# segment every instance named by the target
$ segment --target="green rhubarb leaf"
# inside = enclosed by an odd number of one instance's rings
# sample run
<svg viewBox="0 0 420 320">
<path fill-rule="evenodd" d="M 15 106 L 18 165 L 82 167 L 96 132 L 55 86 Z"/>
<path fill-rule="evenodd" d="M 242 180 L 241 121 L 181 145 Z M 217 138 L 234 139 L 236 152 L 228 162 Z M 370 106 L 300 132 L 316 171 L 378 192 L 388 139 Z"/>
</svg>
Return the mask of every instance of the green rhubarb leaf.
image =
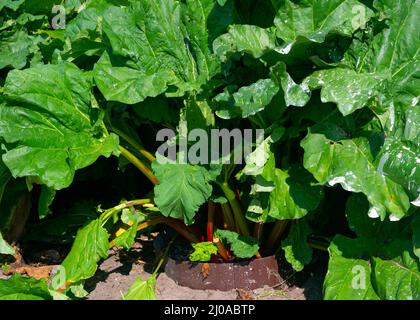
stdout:
<svg viewBox="0 0 420 320">
<path fill-rule="evenodd" d="M 246 118 L 256 114 L 264 109 L 269 104 L 279 91 L 279 88 L 273 80 L 269 79 L 262 79 L 248 86 L 242 87 L 237 91 L 232 94 L 225 92 L 220 94 L 215 97 L 215 100 L 218 104 L 216 113 L 220 118 L 227 119 L 238 117 Z"/>
<path fill-rule="evenodd" d="M 317 208 L 323 196 L 323 192 L 321 186 L 312 186 L 314 181 L 310 174 L 305 170 L 297 166 L 292 166 L 287 172 L 277 168 L 270 170 L 270 164 L 265 169 L 261 176 L 266 180 L 274 183 L 274 190 L 267 190 L 269 193 L 268 215 L 273 218 L 280 220 L 293 219 L 299 219 L 305 216 L 308 212 Z M 275 157 L 268 161 L 273 162 Z"/>
<path fill-rule="evenodd" d="M 387 26 L 381 32 L 369 31 L 373 40 L 369 42 L 356 38 L 347 53 L 345 61 L 349 67 L 327 69 L 314 73 L 305 81 L 312 89 L 322 87 L 321 92 L 322 100 L 337 103 L 340 110 L 345 116 L 364 106 L 368 106 L 381 115 L 383 125 L 388 132 L 398 131 L 404 123 L 404 115 L 407 109 L 418 104 L 420 92 L 420 69 L 419 54 L 420 36 L 417 31 L 420 25 L 418 17 L 420 12 L 420 3 L 416 0 L 377 0 L 375 5 L 381 16 L 385 18 Z"/>
<path fill-rule="evenodd" d="M 132 208 L 130 209 L 124 209 L 122 213 L 121 219 L 123 223 L 127 224 L 131 225 L 130 226 L 127 230 L 117 237 L 114 240 L 116 246 L 121 246 L 127 250 L 128 250 L 133 246 L 137 234 L 137 230 L 139 214 L 134 213 Z"/>
<path fill-rule="evenodd" d="M 188 0 L 184 3 L 173 0 L 146 0 L 138 2 L 133 2 L 131 6 L 125 7 L 110 7 L 104 15 L 103 24 L 103 31 L 110 43 L 110 54 L 105 53 L 95 66 L 94 71 L 95 80 L 99 88 L 107 99 L 132 104 L 143 101 L 147 97 L 154 97 L 166 91 L 172 85 L 176 90 L 171 89 L 170 96 L 182 96 L 186 91 L 197 90 L 210 78 L 218 72 L 220 64 L 210 50 L 208 43 L 214 35 L 209 35 L 208 30 L 218 30 L 223 31 L 230 21 L 229 14 L 221 9 L 215 0 Z M 208 28 L 208 23 L 218 23 L 215 29 Z M 217 16 L 210 17 L 210 13 Z"/>
<path fill-rule="evenodd" d="M 273 77 L 279 85 L 283 89 L 286 106 L 295 106 L 302 107 L 306 105 L 310 98 L 311 93 L 307 85 L 305 84 L 300 85 L 296 84 L 286 70 L 286 63 L 280 62 L 272 67 L 271 71 Z"/>
<path fill-rule="evenodd" d="M 156 286 L 156 278 L 152 275 L 144 281 L 141 277 L 138 277 L 129 289 L 125 295 L 123 295 L 123 300 L 156 300 L 155 288 Z"/>
<path fill-rule="evenodd" d="M 66 282 L 72 284 L 76 283 L 82 280 L 87 279 L 93 276 L 97 269 L 97 264 L 101 258 L 106 258 L 108 254 L 108 250 L 109 246 L 108 239 L 109 236 L 106 230 L 102 227 L 100 219 L 92 221 L 78 231 L 76 238 L 70 252 L 61 265 L 65 268 L 66 274 Z"/>
<path fill-rule="evenodd" d="M 354 242 L 354 240 L 350 241 L 341 236 L 337 236 L 330 245 L 329 250 L 330 257 L 328 265 L 328 271 L 324 283 L 324 300 L 380 300 L 374 289 L 370 280 L 371 268 L 369 261 L 354 257 L 352 253 L 356 251 L 359 244 Z"/>
<path fill-rule="evenodd" d="M 299 220 L 292 225 L 291 229 L 287 238 L 281 242 L 281 246 L 285 253 L 285 257 L 288 262 L 292 265 L 293 269 L 299 272 L 303 270 L 304 266 L 311 262 L 312 258 L 312 249 L 307 245 L 308 237 L 311 233 L 311 230 L 308 224 L 304 221 Z"/>
<path fill-rule="evenodd" d="M 253 176 L 257 176 L 263 173 L 265 167 L 268 161 L 272 155 L 270 148 L 273 141 L 272 137 L 270 136 L 258 144 L 254 151 L 247 155 L 245 159 L 245 166 L 236 177 L 239 179 L 242 175 Z"/>
<path fill-rule="evenodd" d="M 255 58 L 260 58 L 266 53 L 276 48 L 276 41 L 275 32 L 271 29 L 266 29 L 251 25 L 230 25 L 228 33 L 222 35 L 215 40 L 213 44 L 213 49 L 216 55 L 223 61 L 227 60 L 233 53 L 245 53 L 249 54 Z"/>
<path fill-rule="evenodd" d="M 11 67 L 17 69 L 22 69 L 27 63 L 28 57 L 33 50 L 33 46 L 37 45 L 34 37 L 29 36 L 26 32 L 22 31 L 18 31 L 14 33 L 3 32 L 0 36 L 0 69 L 7 67 Z"/>
<path fill-rule="evenodd" d="M 19 274 L 14 274 L 12 277 L 6 280 L 0 278 L 0 300 L 53 300 L 49 292 L 47 284 L 45 279 L 37 280 L 33 278 L 28 278 L 23 276 Z"/>
<path fill-rule="evenodd" d="M 285 0 L 279 7 L 274 23 L 277 29 L 277 36 L 286 42 L 288 46 L 301 38 L 307 39 L 313 42 L 322 43 L 328 34 L 333 33 L 349 36 L 356 30 L 365 26 L 366 23 L 373 14 L 371 10 L 360 2 L 356 0 L 323 0 L 301 1 L 298 5 L 290 0 Z"/>
<path fill-rule="evenodd" d="M 218 253 L 217 248 L 212 242 L 201 242 L 199 243 L 192 244 L 194 251 L 190 254 L 189 259 L 190 261 L 197 262 L 206 262 L 211 260 L 211 256 Z"/>
<path fill-rule="evenodd" d="M 109 156 L 114 153 L 118 152 L 118 138 L 115 134 L 108 135 L 104 132 L 102 120 L 98 116 L 102 112 L 98 109 L 94 109 L 91 104 L 91 80 L 87 73 L 82 72 L 74 64 L 64 63 L 57 65 L 44 65 L 20 71 L 14 70 L 9 73 L 4 88 L 4 93 L 7 99 L 7 104 L 0 106 L 0 135 L 6 142 L 5 148 L 6 152 L 3 156 L 3 161 L 10 170 L 14 177 L 23 177 L 32 176 L 37 177 L 48 186 L 57 190 L 67 187 L 71 184 L 76 170 L 89 166 L 101 156 Z"/>
<path fill-rule="evenodd" d="M 320 183 L 332 186 L 339 184 L 347 191 L 364 193 L 367 197 L 371 205 L 369 212 L 369 216 L 373 218 L 380 217 L 384 220 L 386 212 L 390 212 L 390 220 L 398 220 L 405 216 L 410 205 L 408 197 L 404 190 L 401 186 L 379 172 L 374 164 L 374 160 L 371 151 L 369 141 L 367 138 L 362 137 L 338 141 L 332 141 L 322 134 L 309 133 L 301 144 L 305 151 L 304 158 L 304 165 L 307 170 L 311 172 Z"/>
<path fill-rule="evenodd" d="M 367 73 L 360 74 L 353 70 L 347 69 L 337 68 L 335 69 L 325 70 L 314 73 L 303 83 L 313 90 L 321 88 L 321 101 L 325 103 L 330 102 L 336 103 L 341 113 L 346 116 L 376 101 L 380 95 L 387 90 L 387 74 Z"/>
<path fill-rule="evenodd" d="M 258 241 L 254 238 L 250 236 L 244 236 L 228 230 L 217 230 L 216 235 L 229 244 L 231 249 L 236 257 L 245 259 L 254 257 L 258 253 L 259 247 Z"/>
<path fill-rule="evenodd" d="M 14 11 L 15 11 L 26 1 L 24 0 L 2 0 L 0 3 L 0 11 L 4 9 L 2 8 L 8 8 Z"/>
<path fill-rule="evenodd" d="M 210 173 L 203 167 L 186 164 L 161 164 L 155 161 L 152 165 L 152 167 L 160 184 L 154 187 L 155 195 L 155 202 L 158 207 L 165 216 L 183 220 L 188 226 L 194 222 L 194 217 L 198 209 L 210 196 L 212 192 L 212 186 L 210 185 L 211 177 Z"/>
</svg>

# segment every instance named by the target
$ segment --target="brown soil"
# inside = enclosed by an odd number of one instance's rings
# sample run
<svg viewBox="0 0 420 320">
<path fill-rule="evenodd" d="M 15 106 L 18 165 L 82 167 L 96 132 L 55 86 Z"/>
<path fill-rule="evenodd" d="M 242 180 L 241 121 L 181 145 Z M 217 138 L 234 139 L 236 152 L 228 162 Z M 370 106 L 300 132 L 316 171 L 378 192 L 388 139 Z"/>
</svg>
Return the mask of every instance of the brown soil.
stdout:
<svg viewBox="0 0 420 320">
<path fill-rule="evenodd" d="M 228 291 L 204 290 L 194 290 L 187 287 L 180 286 L 163 272 L 158 275 L 156 290 L 158 299 L 165 300 L 225 300 L 248 299 L 275 300 L 308 300 L 321 299 L 322 277 L 318 276 L 312 276 L 300 287 L 295 286 L 289 287 L 285 284 L 275 289 L 266 287 L 249 292 L 245 292 L 236 290 Z M 117 300 L 121 298 L 122 293 L 125 293 L 137 277 L 141 276 L 144 280 L 151 275 L 154 263 L 145 257 L 146 248 L 140 251 L 137 247 L 128 253 L 121 251 L 111 251 L 108 259 L 101 263 L 95 276 L 88 281 L 85 288 L 90 292 L 87 298 L 93 300 L 103 300 L 101 299 Z"/>
<path fill-rule="evenodd" d="M 153 269 L 156 264 L 152 243 L 137 243 L 129 252 L 122 250 L 110 250 L 108 259 L 104 260 L 99 266 L 95 276 L 86 281 L 85 288 L 89 293 L 86 299 L 93 300 L 117 300 L 121 299 L 122 294 L 126 292 L 131 285 L 139 276 L 145 279 L 151 275 Z M 156 290 L 157 298 L 163 300 L 234 300 L 238 299 L 247 300 L 253 299 L 262 300 L 312 300 L 321 299 L 322 281 L 322 276 L 318 275 L 312 275 L 300 286 L 289 286 L 285 283 L 277 288 L 262 288 L 249 292 L 241 290 L 234 290 L 225 292 L 213 290 L 195 290 L 178 285 L 163 272 L 158 274 Z M 0 279 L 8 278 L 0 272 Z M 31 261 L 30 265 L 36 265 Z"/>
</svg>

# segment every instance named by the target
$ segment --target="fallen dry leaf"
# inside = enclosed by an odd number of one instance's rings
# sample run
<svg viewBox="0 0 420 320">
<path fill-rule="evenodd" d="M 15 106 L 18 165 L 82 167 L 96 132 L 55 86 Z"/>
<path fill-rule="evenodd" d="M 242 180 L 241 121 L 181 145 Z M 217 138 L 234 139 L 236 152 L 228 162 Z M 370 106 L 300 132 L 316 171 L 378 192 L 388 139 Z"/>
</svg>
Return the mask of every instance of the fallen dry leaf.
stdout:
<svg viewBox="0 0 420 320">
<path fill-rule="evenodd" d="M 208 276 L 210 271 L 210 265 L 208 263 L 204 263 L 202 266 L 201 270 L 201 274 L 205 280 Z"/>
<path fill-rule="evenodd" d="M 50 265 L 52 266 L 42 266 L 38 267 L 24 266 L 16 268 L 12 268 L 8 270 L 2 272 L 6 275 L 8 275 L 16 273 L 21 274 L 25 274 L 38 280 L 43 279 L 49 279 L 51 273 L 54 266 Z"/>
<path fill-rule="evenodd" d="M 254 296 L 253 296 L 252 292 L 246 290 L 240 289 L 237 290 L 238 297 L 237 295 L 237 300 L 254 300 Z"/>
</svg>

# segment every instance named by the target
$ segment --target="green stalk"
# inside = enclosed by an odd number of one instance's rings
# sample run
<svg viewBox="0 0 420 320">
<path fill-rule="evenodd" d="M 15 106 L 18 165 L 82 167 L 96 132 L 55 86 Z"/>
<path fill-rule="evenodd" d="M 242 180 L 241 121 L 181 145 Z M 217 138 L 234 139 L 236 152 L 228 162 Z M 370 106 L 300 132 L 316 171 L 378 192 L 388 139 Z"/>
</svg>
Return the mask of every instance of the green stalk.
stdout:
<svg viewBox="0 0 420 320">
<path fill-rule="evenodd" d="M 229 186 L 227 182 L 224 182 L 220 184 L 219 185 L 224 193 L 229 202 L 232 209 L 236 224 L 237 228 L 239 226 L 240 234 L 244 235 L 248 235 L 250 234 L 248 226 L 244 216 L 239 202 L 234 192 Z"/>
<path fill-rule="evenodd" d="M 156 276 L 158 272 L 165 260 L 169 252 L 169 250 L 174 241 L 176 237 L 177 236 L 174 236 L 169 243 L 158 264 L 154 271 L 152 275 L 152 277 L 156 277 Z"/>
<path fill-rule="evenodd" d="M 155 161 L 157 159 L 148 151 L 139 143 L 137 141 L 121 130 L 117 128 L 111 126 L 111 130 L 115 133 L 122 138 L 134 148 L 143 156 L 151 162 Z"/>
<path fill-rule="evenodd" d="M 150 203 L 152 203 L 152 199 L 135 199 L 137 200 L 133 200 L 126 202 L 122 203 L 112 208 L 106 210 L 101 214 L 100 219 L 102 223 L 102 226 L 105 225 L 109 218 L 110 218 L 115 214 L 126 208 L 132 207 L 133 206 L 142 205 Z"/>
<path fill-rule="evenodd" d="M 222 203 L 221 206 L 224 223 L 226 224 L 226 229 L 232 231 L 236 230 L 235 229 L 235 223 L 229 203 Z"/>
<path fill-rule="evenodd" d="M 131 163 L 139 169 L 154 185 L 160 184 L 157 178 L 149 168 L 139 159 L 129 151 L 123 147 L 119 146 L 120 151 L 123 156 Z"/>
</svg>

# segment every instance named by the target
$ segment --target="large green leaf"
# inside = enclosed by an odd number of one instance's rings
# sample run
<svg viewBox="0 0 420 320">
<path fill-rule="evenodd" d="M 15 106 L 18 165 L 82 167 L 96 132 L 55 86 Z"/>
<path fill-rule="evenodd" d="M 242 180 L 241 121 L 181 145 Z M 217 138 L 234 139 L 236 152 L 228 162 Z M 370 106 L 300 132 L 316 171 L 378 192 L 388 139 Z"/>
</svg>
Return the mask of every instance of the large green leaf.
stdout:
<svg viewBox="0 0 420 320">
<path fill-rule="evenodd" d="M 100 219 L 92 221 L 78 231 L 76 238 L 69 254 L 62 263 L 62 265 L 65 269 L 66 273 L 66 284 L 74 284 L 91 277 L 94 275 L 97 269 L 97 264 L 101 258 L 106 258 L 108 253 L 109 244 L 108 239 L 109 236 L 106 230 L 102 227 Z"/>
<path fill-rule="evenodd" d="M 19 274 L 14 274 L 11 278 L 6 280 L 0 278 L 0 300 L 53 300 L 49 292 L 47 284 L 45 279 L 39 280 L 32 278 L 26 278 Z"/>
<path fill-rule="evenodd" d="M 365 41 L 356 38 L 346 57 L 347 68 L 335 68 L 322 70 L 310 76 L 308 82 L 312 88 L 322 88 L 321 94 L 324 102 L 329 101 L 337 103 L 343 114 L 348 114 L 366 105 L 370 106 L 379 113 L 386 113 L 385 121 L 387 130 L 394 131 L 400 124 L 400 115 L 405 114 L 404 110 L 408 107 L 417 105 L 420 85 L 420 65 L 419 58 L 420 36 L 417 31 L 419 27 L 420 2 L 416 0 L 379 0 L 374 3 L 381 15 L 387 19 L 388 26 L 381 32 L 375 35 L 372 30 L 373 40 L 366 45 Z"/>
<path fill-rule="evenodd" d="M 314 133 L 309 133 L 301 144 L 305 151 L 304 158 L 304 165 L 307 170 L 311 172 L 318 181 L 323 184 L 328 184 L 332 186 L 339 184 L 347 191 L 364 193 L 367 197 L 371 205 L 369 216 L 385 218 L 386 212 L 390 212 L 390 220 L 397 220 L 405 216 L 410 204 L 407 195 L 402 187 L 390 179 L 379 172 L 375 166 L 368 139 L 363 137 L 356 138 L 338 141 L 332 141 L 322 134 Z"/>
<path fill-rule="evenodd" d="M 103 123 L 100 117 L 101 111 L 92 107 L 91 102 L 91 81 L 88 73 L 84 73 L 73 64 L 63 63 L 58 65 L 46 65 L 32 68 L 21 71 L 15 70 L 10 72 L 5 84 L 4 93 L 8 99 L 7 104 L 0 106 L 0 135 L 7 143 L 5 147 L 7 151 L 3 156 L 3 160 L 12 173 L 14 177 L 36 176 L 40 178 L 43 183 L 57 190 L 69 186 L 72 182 L 75 171 L 90 165 L 100 156 L 108 156 L 117 152 L 118 138 L 114 134 L 108 135 L 103 131 Z"/>
<path fill-rule="evenodd" d="M 269 206 L 268 215 L 273 218 L 280 220 L 293 219 L 298 219 L 304 217 L 308 212 L 317 208 L 323 196 L 322 188 L 319 186 L 313 186 L 313 177 L 305 170 L 297 166 L 293 166 L 287 171 L 282 170 L 277 168 L 272 171 L 266 168 L 270 166 L 266 166 L 265 170 L 261 176 L 267 181 L 272 181 L 274 184 L 274 188 L 269 194 Z"/>
<path fill-rule="evenodd" d="M 277 36 L 289 44 L 294 42 L 302 38 L 319 43 L 324 42 L 326 36 L 330 33 L 335 33 L 348 36 L 351 36 L 353 32 L 364 25 L 372 14 L 371 10 L 356 0 L 322 0 L 300 1 L 299 5 L 290 0 L 286 0 L 278 7 L 278 11 L 274 22 L 277 29 Z"/>
<path fill-rule="evenodd" d="M 147 97 L 154 97 L 165 92 L 169 86 L 174 86 L 178 89 L 170 95 L 181 96 L 186 91 L 199 89 L 202 84 L 218 72 L 219 64 L 215 57 L 210 51 L 208 44 L 210 36 L 207 31 L 207 24 L 213 21 L 218 23 L 217 28 L 221 33 L 230 21 L 230 15 L 223 11 L 214 0 L 189 0 L 184 3 L 174 0 L 146 0 L 133 3 L 131 7 L 109 7 L 104 16 L 103 31 L 109 41 L 111 56 L 106 53 L 95 66 L 95 80 L 104 96 L 108 99 L 132 104 L 142 101 Z"/>
<path fill-rule="evenodd" d="M 8 67 L 19 69 L 23 68 L 27 63 L 27 59 L 31 52 L 33 52 L 33 47 L 36 46 L 36 40 L 34 37 L 30 37 L 26 32 L 22 31 L 18 31 L 14 33 L 10 33 L 4 32 L 0 37 L 0 69 Z"/>
<path fill-rule="evenodd" d="M 353 70 L 347 69 L 338 68 L 319 71 L 313 74 L 303 83 L 312 89 L 322 88 L 321 93 L 321 98 L 322 102 L 332 102 L 336 103 L 340 111 L 344 115 L 348 115 L 352 113 L 356 110 L 364 107 L 370 103 L 377 100 L 379 96 L 386 92 L 387 84 L 384 80 L 388 79 L 386 74 L 372 73 L 364 73 L 360 74 Z"/>
<path fill-rule="evenodd" d="M 350 241 L 338 235 L 331 244 L 329 248 L 330 258 L 328 266 L 328 271 L 324 283 L 324 299 L 329 300 L 379 300 L 370 280 L 371 267 L 368 261 L 352 257 L 349 252 L 357 250 L 354 241 Z M 351 248 L 352 244 L 356 248 Z"/>
<path fill-rule="evenodd" d="M 287 170 L 282 170 L 275 167 L 275 158 L 273 152 L 262 149 L 256 148 L 258 164 L 249 162 L 245 167 L 238 177 L 242 174 L 252 175 L 254 179 L 254 183 L 251 187 L 251 193 L 252 199 L 248 207 L 247 216 L 251 220 L 260 222 L 275 219 L 279 220 L 296 219 L 304 217 L 308 212 L 317 208 L 323 196 L 323 192 L 322 187 L 313 185 L 315 181 L 309 172 L 297 165 L 293 165 Z M 267 139 L 259 146 L 266 146 Z M 247 161 L 251 160 L 248 157 Z"/>
<path fill-rule="evenodd" d="M 212 192 L 212 186 L 209 184 L 212 179 L 211 175 L 204 167 L 187 164 L 161 164 L 155 161 L 152 166 L 157 178 L 161 183 L 154 188 L 155 194 L 155 203 L 164 215 L 174 218 L 181 219 L 188 225 L 194 223 L 194 217 L 198 209 L 210 196 Z"/>
<path fill-rule="evenodd" d="M 249 54 L 255 58 L 259 58 L 276 47 L 276 40 L 274 30 L 266 29 L 251 25 L 230 25 L 228 33 L 222 35 L 214 41 L 213 46 L 214 52 L 219 56 L 222 61 L 224 61 L 231 55 L 237 52 Z"/>
<path fill-rule="evenodd" d="M 237 91 L 232 94 L 225 92 L 220 94 L 215 97 L 215 101 L 217 102 L 217 110 L 216 114 L 223 119 L 229 119 L 237 117 L 246 118 L 263 110 L 272 100 L 279 90 L 279 88 L 273 80 L 269 79 L 261 79 L 255 83 L 245 87 L 242 87 Z"/>
</svg>

